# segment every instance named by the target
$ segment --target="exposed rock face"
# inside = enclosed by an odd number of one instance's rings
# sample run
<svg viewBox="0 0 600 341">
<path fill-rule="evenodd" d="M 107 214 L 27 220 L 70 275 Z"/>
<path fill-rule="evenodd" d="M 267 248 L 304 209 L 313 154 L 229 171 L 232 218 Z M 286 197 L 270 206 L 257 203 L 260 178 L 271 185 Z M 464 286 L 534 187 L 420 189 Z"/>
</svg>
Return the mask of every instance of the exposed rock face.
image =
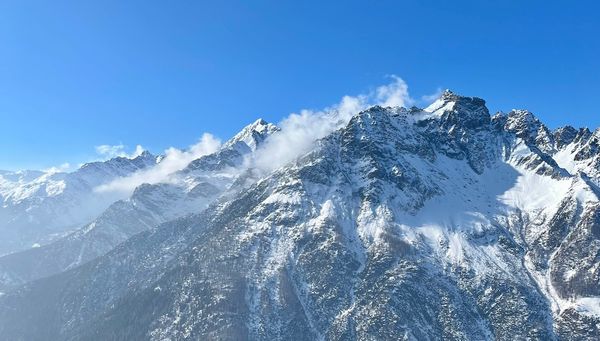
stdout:
<svg viewBox="0 0 600 341">
<path fill-rule="evenodd" d="M 287 165 L 240 188 L 233 185 L 207 209 L 138 233 L 105 255 L 66 272 L 13 289 L 0 298 L 0 337 L 4 339 L 155 339 L 230 339 L 235 340 L 312 339 L 403 339 L 596 340 L 600 335 L 600 215 L 597 134 L 565 127 L 553 133 L 530 113 L 522 110 L 490 117 L 484 101 L 447 92 L 426 110 L 373 107 L 354 116 L 345 127 L 318 141 L 310 152 Z M 210 162 L 205 166 L 212 169 L 221 162 Z"/>
</svg>

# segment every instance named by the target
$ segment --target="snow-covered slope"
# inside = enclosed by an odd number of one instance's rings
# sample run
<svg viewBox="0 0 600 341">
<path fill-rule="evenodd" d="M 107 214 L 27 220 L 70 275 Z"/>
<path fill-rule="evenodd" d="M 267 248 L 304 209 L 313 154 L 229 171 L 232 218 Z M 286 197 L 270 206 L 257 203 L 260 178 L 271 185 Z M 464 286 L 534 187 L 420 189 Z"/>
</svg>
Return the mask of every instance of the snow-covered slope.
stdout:
<svg viewBox="0 0 600 341">
<path fill-rule="evenodd" d="M 0 257 L 0 291 L 20 284 L 51 275 L 73 268 L 104 254 L 128 238 L 135 234 L 163 223 L 193 213 L 198 213 L 232 185 L 241 176 L 245 177 L 244 158 L 249 156 L 270 135 L 278 131 L 277 127 L 262 120 L 257 120 L 224 144 L 222 148 L 215 153 L 203 156 L 170 176 L 168 182 L 153 184 L 143 184 L 135 189 L 130 198 L 113 203 L 98 217 L 78 230 L 47 245 Z"/>
<path fill-rule="evenodd" d="M 8 339 L 257 339 L 336 339 L 404 339 L 597 340 L 600 335 L 600 208 L 595 143 L 589 131 L 564 128 L 553 133 L 528 111 L 518 110 L 491 117 L 482 99 L 460 96 L 448 91 L 427 110 L 373 107 L 354 116 L 346 126 L 318 141 L 309 153 L 261 178 L 246 177 L 242 189 L 224 194 L 201 213 L 173 220 L 134 236 L 102 257 L 60 274 L 11 290 L 0 298 L 0 337 Z"/>
<path fill-rule="evenodd" d="M 0 255 L 6 254 L 44 244 L 90 221 L 120 197 L 112 193 L 100 194 L 93 191 L 95 187 L 119 177 L 123 177 L 156 164 L 156 157 L 147 152 L 133 158 L 119 157 L 107 161 L 88 163 L 71 173 L 50 171 L 44 172 L 35 171 L 5 172 L 0 173 Z"/>
</svg>

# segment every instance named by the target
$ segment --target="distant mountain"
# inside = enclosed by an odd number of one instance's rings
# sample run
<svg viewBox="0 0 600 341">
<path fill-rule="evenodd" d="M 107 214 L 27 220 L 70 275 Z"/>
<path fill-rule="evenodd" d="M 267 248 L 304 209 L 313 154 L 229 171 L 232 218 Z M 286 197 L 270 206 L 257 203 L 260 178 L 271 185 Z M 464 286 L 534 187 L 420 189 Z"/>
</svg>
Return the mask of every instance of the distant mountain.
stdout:
<svg viewBox="0 0 600 341">
<path fill-rule="evenodd" d="M 277 127 L 262 120 L 257 120 L 224 144 L 220 150 L 193 161 L 185 168 L 172 175 L 169 183 L 143 184 L 135 189 L 130 198 L 113 203 L 93 221 L 76 231 L 43 246 L 0 257 L 0 291 L 37 279 L 46 277 L 73 268 L 104 254 L 133 235 L 173 219 L 202 211 L 211 202 L 226 191 L 241 175 L 245 176 L 243 159 L 252 153 L 272 134 L 278 131 Z"/>
<path fill-rule="evenodd" d="M 44 244 L 92 220 L 118 198 L 113 194 L 100 194 L 93 191 L 95 187 L 119 177 L 123 177 L 156 164 L 157 158 L 147 151 L 134 158 L 118 157 L 107 161 L 87 163 L 74 172 L 70 173 L 48 171 L 44 172 L 36 171 L 0 172 L 0 255 L 6 254 Z"/>
<path fill-rule="evenodd" d="M 600 172 L 598 144 L 600 132 L 566 127 L 552 131 L 528 111 L 516 110 L 491 116 L 482 99 L 466 97 L 447 91 L 427 109 L 376 107 L 358 113 L 342 128 L 315 142 L 313 149 L 283 167 L 266 174 L 247 168 L 207 208 L 148 229 L 140 223 L 139 232 L 102 256 L 70 270 L 11 289 L 0 296 L 0 338 L 14 340 L 183 340 L 187 339 L 266 340 L 375 340 L 486 339 L 515 340 L 597 340 L 600 336 Z M 211 155 L 190 164 L 182 176 L 229 163 Z M 166 199 L 150 211 L 167 206 Z"/>
</svg>

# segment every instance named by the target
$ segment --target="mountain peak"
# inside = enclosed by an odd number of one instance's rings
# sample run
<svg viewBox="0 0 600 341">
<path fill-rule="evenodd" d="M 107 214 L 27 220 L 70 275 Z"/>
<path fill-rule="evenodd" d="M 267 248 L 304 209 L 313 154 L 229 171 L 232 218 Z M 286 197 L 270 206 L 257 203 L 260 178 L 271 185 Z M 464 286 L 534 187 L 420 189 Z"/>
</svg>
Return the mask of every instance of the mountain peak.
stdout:
<svg viewBox="0 0 600 341">
<path fill-rule="evenodd" d="M 458 106 L 461 109 L 470 111 L 482 109 L 489 114 L 489 112 L 485 106 L 486 101 L 478 97 L 473 97 L 463 96 L 452 91 L 446 88 L 442 93 L 438 99 L 424 110 L 430 112 L 435 112 L 439 110 L 448 110 L 457 109 Z"/>
<path fill-rule="evenodd" d="M 476 97 L 469 97 L 460 95 L 448 89 L 446 89 L 437 100 L 423 110 L 431 114 L 426 117 L 440 119 L 451 126 L 456 125 L 467 127 L 479 127 L 490 123 L 490 115 L 483 99 Z"/>
<path fill-rule="evenodd" d="M 119 167 L 124 165 L 133 164 L 143 167 L 151 165 L 157 162 L 157 157 L 148 151 L 145 150 L 135 156 L 116 156 L 111 158 L 107 160 L 96 161 L 85 163 L 78 170 L 82 170 L 94 168 L 115 167 Z"/>
<path fill-rule="evenodd" d="M 258 118 L 255 122 L 250 125 L 253 126 L 261 126 L 268 125 L 268 122 L 266 121 L 262 118 Z"/>
<path fill-rule="evenodd" d="M 555 130 L 553 133 L 558 149 L 573 142 L 577 138 L 579 131 L 573 127 L 569 125 L 562 127 Z"/>
<path fill-rule="evenodd" d="M 455 97 L 458 96 L 460 96 L 456 94 L 456 93 L 449 89 L 445 89 L 442 93 L 440 97 L 441 98 L 446 99 L 450 99 Z"/>
<path fill-rule="evenodd" d="M 534 114 L 527 110 L 519 109 L 513 109 L 507 114 L 506 129 L 509 131 L 513 131 L 517 133 L 517 136 L 528 135 L 532 134 L 532 132 L 538 131 L 543 124 L 539 120 Z"/>
<path fill-rule="evenodd" d="M 147 150 L 144 150 L 136 156 L 130 158 L 133 160 L 138 160 L 153 159 L 157 159 L 155 158 L 157 157 Z"/>
<path fill-rule="evenodd" d="M 259 119 L 243 128 L 243 129 L 227 142 L 225 143 L 224 147 L 226 148 L 234 146 L 240 142 L 244 143 L 253 150 L 268 136 L 280 129 L 274 124 L 268 122 L 261 118 Z"/>
</svg>

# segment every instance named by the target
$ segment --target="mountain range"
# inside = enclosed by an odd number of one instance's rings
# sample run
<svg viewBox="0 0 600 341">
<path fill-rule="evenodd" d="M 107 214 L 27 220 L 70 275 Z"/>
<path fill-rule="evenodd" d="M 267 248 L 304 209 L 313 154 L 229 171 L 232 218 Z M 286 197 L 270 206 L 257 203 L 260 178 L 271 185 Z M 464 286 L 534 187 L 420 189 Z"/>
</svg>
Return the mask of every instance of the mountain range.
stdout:
<svg viewBox="0 0 600 341">
<path fill-rule="evenodd" d="M 287 131 L 260 119 L 248 126 L 212 154 L 205 155 L 170 174 L 168 181 L 140 185 L 125 199 L 95 189 L 102 185 L 160 165 L 162 159 L 146 152 L 134 158 L 119 158 L 85 165 L 73 173 L 25 172 L 0 172 L 0 237 L 0 340 L 184 340 L 188 339 L 251 340 L 372 340 L 488 339 L 511 340 L 597 340 L 600 336 L 600 132 L 566 126 L 552 131 L 526 109 L 491 115 L 481 98 L 462 96 L 447 90 L 426 109 L 374 106 L 359 112 L 281 167 L 265 170 L 252 161 Z M 293 155 L 293 146 L 279 146 Z"/>
</svg>

